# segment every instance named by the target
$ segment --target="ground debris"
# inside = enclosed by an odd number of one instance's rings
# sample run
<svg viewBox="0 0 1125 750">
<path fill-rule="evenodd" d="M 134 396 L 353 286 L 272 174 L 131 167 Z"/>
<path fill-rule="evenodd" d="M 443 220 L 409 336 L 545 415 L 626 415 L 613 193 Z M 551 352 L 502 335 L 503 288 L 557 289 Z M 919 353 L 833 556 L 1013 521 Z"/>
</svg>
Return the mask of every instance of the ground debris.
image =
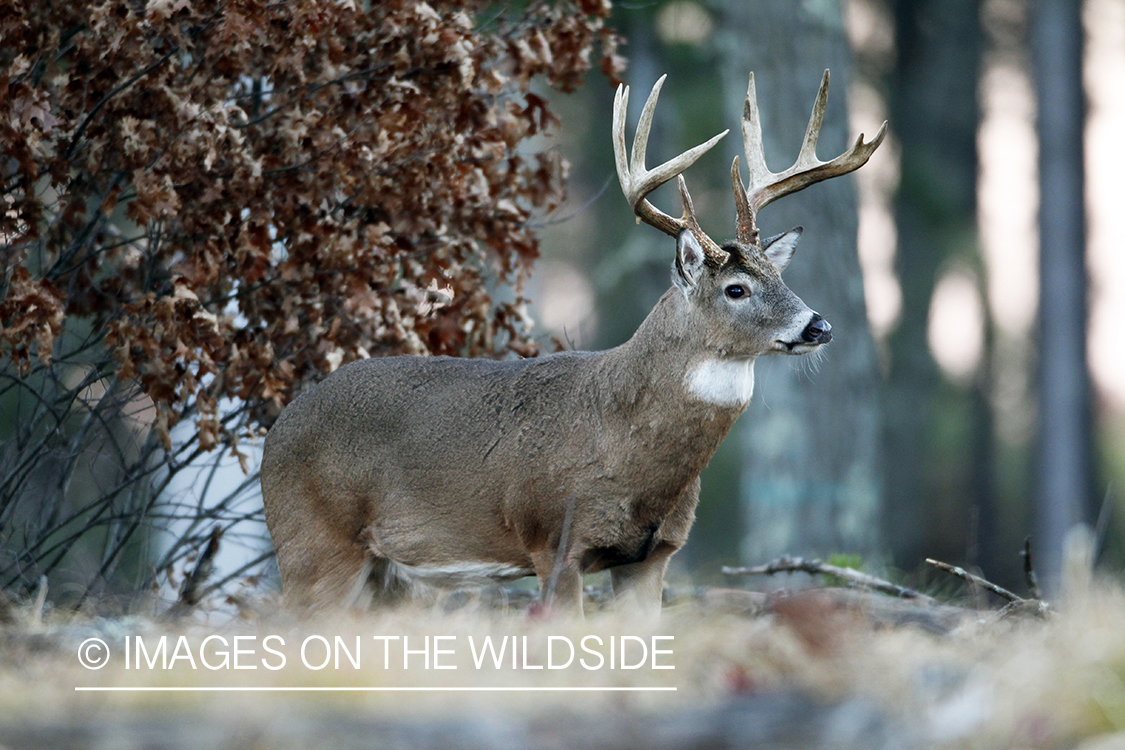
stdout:
<svg viewBox="0 0 1125 750">
<path fill-rule="evenodd" d="M 196 750 L 232 750 L 249 747 L 268 747 L 278 750 L 327 746 L 342 750 L 376 747 L 386 750 L 554 750 L 582 747 L 591 750 L 671 750 L 688 747 L 721 750 L 741 748 L 784 748 L 788 750 L 903 750 L 921 746 L 904 727 L 896 725 L 873 701 L 857 698 L 825 703 L 800 692 L 787 690 L 766 694 L 733 697 L 717 705 L 657 713 L 604 711 L 578 713 L 564 709 L 545 714 L 453 713 L 438 719 L 396 718 L 293 707 L 265 722 L 245 716 L 171 712 L 156 716 L 148 712 L 117 712 L 112 715 L 73 717 L 48 727 L 41 724 L 0 724 L 0 746 L 10 750 L 50 747 L 60 750 L 111 747 L 120 750 Z"/>
</svg>

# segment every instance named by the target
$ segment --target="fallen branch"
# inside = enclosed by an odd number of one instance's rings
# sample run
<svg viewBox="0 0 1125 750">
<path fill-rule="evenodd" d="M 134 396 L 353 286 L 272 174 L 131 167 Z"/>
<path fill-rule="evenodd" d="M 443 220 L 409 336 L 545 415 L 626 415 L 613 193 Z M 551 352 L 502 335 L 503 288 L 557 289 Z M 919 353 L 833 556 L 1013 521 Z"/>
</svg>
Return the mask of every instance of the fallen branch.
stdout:
<svg viewBox="0 0 1125 750">
<path fill-rule="evenodd" d="M 927 558 L 926 562 L 935 567 L 991 592 L 1010 602 L 1000 612 L 1001 617 L 1017 614 L 1029 613 L 1039 617 L 1045 617 L 1050 610 L 1049 605 L 1045 602 L 1037 598 L 1027 599 L 981 577 L 968 572 L 961 568 L 939 561 Z M 1029 556 L 1024 560 L 1030 560 Z"/>
<path fill-rule="evenodd" d="M 1011 602 L 1025 601 L 1022 597 L 981 577 L 968 572 L 961 568 L 933 559 L 927 558 L 926 562 L 935 567 L 991 592 Z"/>
<path fill-rule="evenodd" d="M 830 575 L 857 586 L 904 599 L 915 599 L 930 603 L 937 603 L 932 598 L 913 590 L 856 570 L 827 564 L 815 559 L 782 557 L 765 565 L 750 567 L 722 567 L 722 573 L 729 575 L 773 575 L 779 573 L 803 572 L 812 575 Z"/>
</svg>

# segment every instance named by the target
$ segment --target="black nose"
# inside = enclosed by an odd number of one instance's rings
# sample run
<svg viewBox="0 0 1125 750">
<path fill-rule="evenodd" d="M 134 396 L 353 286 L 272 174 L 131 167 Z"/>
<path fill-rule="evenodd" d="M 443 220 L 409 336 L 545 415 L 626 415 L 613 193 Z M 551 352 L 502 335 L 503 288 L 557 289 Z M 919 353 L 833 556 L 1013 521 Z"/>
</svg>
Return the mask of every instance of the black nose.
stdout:
<svg viewBox="0 0 1125 750">
<path fill-rule="evenodd" d="M 832 337 L 830 324 L 818 314 L 815 314 L 803 333 L 801 338 L 806 342 L 810 343 L 825 344 L 830 342 Z"/>
</svg>

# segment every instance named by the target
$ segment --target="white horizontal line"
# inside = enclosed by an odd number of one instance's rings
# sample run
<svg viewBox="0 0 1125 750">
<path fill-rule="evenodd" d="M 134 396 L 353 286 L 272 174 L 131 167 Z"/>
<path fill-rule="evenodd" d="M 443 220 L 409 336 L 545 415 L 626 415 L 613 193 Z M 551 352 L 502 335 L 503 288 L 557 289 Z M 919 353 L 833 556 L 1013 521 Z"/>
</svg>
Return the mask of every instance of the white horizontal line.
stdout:
<svg viewBox="0 0 1125 750">
<path fill-rule="evenodd" d="M 74 691 L 99 692 L 518 692 L 536 691 L 543 692 L 638 692 L 677 691 L 676 687 L 452 687 L 309 687 L 295 686 L 261 687 L 90 687 L 76 686 Z"/>
</svg>

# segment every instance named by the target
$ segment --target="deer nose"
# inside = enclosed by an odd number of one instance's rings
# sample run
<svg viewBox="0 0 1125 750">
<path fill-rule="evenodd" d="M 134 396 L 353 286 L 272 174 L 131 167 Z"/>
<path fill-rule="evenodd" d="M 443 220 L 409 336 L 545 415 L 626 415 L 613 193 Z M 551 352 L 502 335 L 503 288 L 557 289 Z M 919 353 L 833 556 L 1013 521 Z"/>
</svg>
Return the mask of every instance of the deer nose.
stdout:
<svg viewBox="0 0 1125 750">
<path fill-rule="evenodd" d="M 803 333 L 801 338 L 807 343 L 825 344 L 830 342 L 832 337 L 830 324 L 818 314 L 814 313 L 815 314 Z"/>
</svg>

